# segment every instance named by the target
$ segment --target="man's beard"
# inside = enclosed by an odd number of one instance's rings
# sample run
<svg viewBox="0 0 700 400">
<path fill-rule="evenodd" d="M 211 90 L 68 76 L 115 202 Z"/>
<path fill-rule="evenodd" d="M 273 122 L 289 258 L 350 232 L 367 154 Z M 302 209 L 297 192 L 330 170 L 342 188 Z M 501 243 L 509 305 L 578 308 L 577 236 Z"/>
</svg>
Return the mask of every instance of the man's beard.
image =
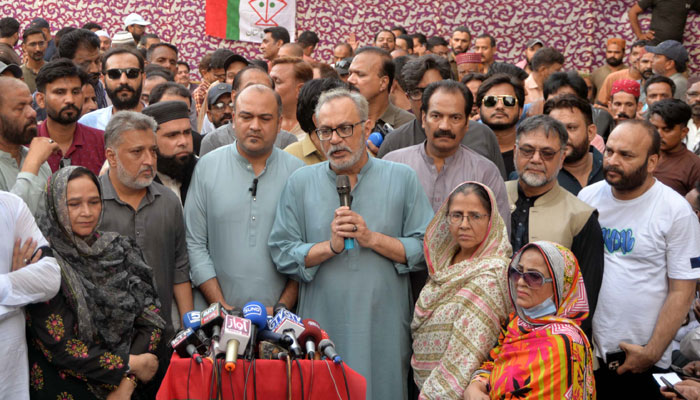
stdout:
<svg viewBox="0 0 700 400">
<path fill-rule="evenodd" d="M 16 145 L 29 145 L 34 137 L 37 135 L 36 121 L 36 117 L 31 117 L 23 127 L 16 124 L 14 120 L 11 120 L 0 113 L 0 120 L 3 138 L 9 142 Z"/>
<path fill-rule="evenodd" d="M 700 102 L 696 102 L 691 104 L 690 104 L 693 117 L 694 116 L 699 116 L 700 114 Z"/>
<path fill-rule="evenodd" d="M 108 87 L 106 89 L 108 96 L 112 102 L 113 106 L 118 110 L 127 110 L 132 109 L 138 106 L 140 99 L 142 89 L 142 85 L 135 89 L 127 84 L 120 85 L 113 90 Z M 122 100 L 117 94 L 120 90 L 126 89 L 131 92 L 131 96 L 126 98 Z"/>
<path fill-rule="evenodd" d="M 606 58 L 606 60 L 607 64 L 613 67 L 616 67 L 622 64 L 622 60 L 621 58 L 609 57 L 610 58 Z"/>
<path fill-rule="evenodd" d="M 81 115 L 81 110 L 71 103 L 57 112 L 53 109 L 49 107 L 46 107 L 47 114 L 49 118 L 58 123 L 62 125 L 68 125 L 78 121 Z M 70 117 L 63 117 L 63 113 L 71 109 L 75 111 L 74 115 Z"/>
<path fill-rule="evenodd" d="M 622 170 L 615 167 L 605 166 L 603 168 L 605 181 L 614 188 L 621 191 L 630 191 L 639 187 L 644 183 L 648 176 L 647 168 L 648 162 L 648 158 L 642 166 L 628 174 L 624 173 Z M 616 172 L 620 177 L 618 182 L 614 183 L 608 179 L 608 172 Z"/>
<path fill-rule="evenodd" d="M 572 149 L 570 154 L 565 157 L 564 164 L 568 164 L 576 162 L 582 159 L 589 151 L 589 145 L 584 142 L 577 146 L 572 145 Z"/>
<path fill-rule="evenodd" d="M 184 157 L 171 156 L 169 157 L 164 156 L 157 150 L 157 166 L 158 172 L 164 174 L 180 183 L 184 183 L 190 179 L 197 161 L 195 155 L 192 153 Z"/>
<path fill-rule="evenodd" d="M 117 176 L 119 180 L 123 185 L 132 189 L 138 190 L 143 189 L 151 185 L 155 176 L 155 172 L 151 166 L 141 167 L 135 176 L 130 175 L 118 160 L 117 162 Z M 151 171 L 151 178 L 140 178 L 138 177 L 141 173 L 147 171 Z"/>
<path fill-rule="evenodd" d="M 499 122 L 496 123 L 488 121 L 483 112 L 482 111 L 481 116 L 482 122 L 488 126 L 493 132 L 506 130 L 511 128 L 517 124 L 519 117 L 520 116 L 516 114 L 511 121 L 503 123 Z"/>
<path fill-rule="evenodd" d="M 345 145 L 332 145 L 325 153 L 326 157 L 329 161 L 330 165 L 337 171 L 343 171 L 348 169 L 354 166 L 360 160 L 362 156 L 362 152 L 365 151 L 364 147 L 360 149 L 355 153 L 352 153 L 352 149 Z M 352 155 L 350 159 L 344 162 L 339 163 L 335 161 L 330 157 L 333 152 L 342 150 L 350 152 Z"/>
<path fill-rule="evenodd" d="M 532 166 L 526 165 L 523 171 L 517 171 L 520 178 L 524 183 L 531 187 L 541 187 L 546 185 L 555 179 L 558 175 L 558 171 L 550 177 L 546 176 L 546 171 L 544 166 L 540 168 L 536 168 Z M 525 170 L 529 166 L 529 170 L 534 170 L 543 174 L 537 174 L 531 171 Z"/>
<path fill-rule="evenodd" d="M 32 60 L 36 62 L 40 62 L 42 61 L 44 56 L 44 52 L 42 51 L 37 51 L 28 56 L 32 59 Z"/>
<path fill-rule="evenodd" d="M 640 71 L 640 72 L 644 80 L 648 79 L 652 76 L 654 75 L 653 69 L 650 68 L 642 71 Z"/>
</svg>

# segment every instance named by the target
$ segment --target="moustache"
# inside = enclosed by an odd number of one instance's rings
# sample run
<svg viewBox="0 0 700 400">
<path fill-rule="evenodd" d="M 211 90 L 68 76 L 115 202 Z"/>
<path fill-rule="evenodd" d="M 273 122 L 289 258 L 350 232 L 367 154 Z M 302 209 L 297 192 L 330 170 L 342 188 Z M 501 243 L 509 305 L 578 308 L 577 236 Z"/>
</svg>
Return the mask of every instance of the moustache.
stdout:
<svg viewBox="0 0 700 400">
<path fill-rule="evenodd" d="M 346 152 L 352 153 L 352 151 L 348 146 L 340 145 L 332 145 L 329 149 L 327 153 L 328 154 L 332 155 L 333 154 L 340 151 L 348 151 Z"/>
<path fill-rule="evenodd" d="M 617 115 L 619 120 L 619 118 L 622 118 L 631 119 L 631 117 L 626 114 L 627 113 L 621 112 Z"/>
<path fill-rule="evenodd" d="M 73 104 L 69 104 L 61 109 L 59 112 L 59 114 L 61 114 L 66 111 L 72 110 L 79 114 L 81 110 L 76 106 Z"/>
<path fill-rule="evenodd" d="M 153 167 L 151 166 L 145 166 L 141 168 L 140 168 L 137 174 L 138 175 L 147 172 L 151 175 L 154 175 L 155 171 Z"/>
<path fill-rule="evenodd" d="M 435 139 L 444 137 L 454 139 L 457 137 L 451 131 L 439 129 L 438 130 L 434 132 L 433 136 Z"/>
<path fill-rule="evenodd" d="M 613 172 L 618 174 L 622 176 L 624 175 L 624 173 L 620 168 L 613 166 L 604 166 L 603 169 L 604 173 Z"/>
<path fill-rule="evenodd" d="M 222 116 L 222 120 L 231 120 L 232 118 L 232 114 L 230 113 L 224 113 Z"/>
<path fill-rule="evenodd" d="M 124 90 L 129 91 L 133 93 L 135 93 L 135 89 L 130 86 L 131 85 L 125 84 L 120 84 L 114 91 L 115 93 Z"/>
</svg>

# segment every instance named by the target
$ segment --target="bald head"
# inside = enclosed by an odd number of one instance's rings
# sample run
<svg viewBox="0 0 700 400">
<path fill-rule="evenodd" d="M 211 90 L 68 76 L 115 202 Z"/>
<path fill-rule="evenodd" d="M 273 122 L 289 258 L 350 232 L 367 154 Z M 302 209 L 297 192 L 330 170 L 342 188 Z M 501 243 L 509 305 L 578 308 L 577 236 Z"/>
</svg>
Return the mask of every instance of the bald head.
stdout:
<svg viewBox="0 0 700 400">
<path fill-rule="evenodd" d="M 273 88 L 273 83 L 272 78 L 263 70 L 257 67 L 250 66 L 252 67 L 247 67 L 238 72 L 234 79 L 232 90 L 237 93 L 244 88 L 255 84 L 259 84 Z"/>
<path fill-rule="evenodd" d="M 27 85 L 22 80 L 12 77 L 0 76 L 0 93 L 6 94 L 10 91 L 16 90 L 20 90 L 24 89 L 27 93 L 31 94 Z M 0 105 L 2 105 L 3 101 L 8 96 L 0 96 Z"/>
<path fill-rule="evenodd" d="M 274 103 L 277 102 L 277 113 L 276 117 L 280 117 L 282 112 L 282 103 L 281 98 L 277 92 L 270 87 L 263 84 L 259 84 L 251 84 L 243 88 L 241 91 L 236 94 L 234 105 L 234 113 L 235 113 L 239 103 L 243 98 L 255 97 L 260 98 L 271 96 L 275 99 L 269 102 L 265 102 L 267 107 L 270 109 L 266 111 L 272 111 L 274 108 Z"/>
<path fill-rule="evenodd" d="M 304 54 L 303 53 L 303 48 L 299 45 L 295 43 L 287 43 L 282 46 L 279 51 L 278 54 L 279 57 L 284 57 L 282 56 L 291 57 L 302 58 Z"/>
</svg>

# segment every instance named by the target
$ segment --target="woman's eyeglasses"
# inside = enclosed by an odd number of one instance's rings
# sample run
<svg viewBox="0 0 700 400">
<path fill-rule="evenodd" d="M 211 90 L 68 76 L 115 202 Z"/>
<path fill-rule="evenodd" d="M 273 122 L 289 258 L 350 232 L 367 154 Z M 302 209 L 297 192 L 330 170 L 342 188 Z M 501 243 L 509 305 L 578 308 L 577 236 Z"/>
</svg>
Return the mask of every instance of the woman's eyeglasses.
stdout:
<svg viewBox="0 0 700 400">
<path fill-rule="evenodd" d="M 448 220 L 451 225 L 461 225 L 463 220 L 466 218 L 468 223 L 471 225 L 474 222 L 478 222 L 482 221 L 486 219 L 491 215 L 487 214 L 482 214 L 474 212 L 469 212 L 465 214 L 458 212 L 448 213 Z"/>
<path fill-rule="evenodd" d="M 533 271 L 523 272 L 514 267 L 510 267 L 508 271 L 508 275 L 509 279 L 515 283 L 522 277 L 525 283 L 528 287 L 533 289 L 537 289 L 541 287 L 546 283 L 553 282 L 552 278 L 545 278 L 543 274 L 538 271 Z"/>
</svg>

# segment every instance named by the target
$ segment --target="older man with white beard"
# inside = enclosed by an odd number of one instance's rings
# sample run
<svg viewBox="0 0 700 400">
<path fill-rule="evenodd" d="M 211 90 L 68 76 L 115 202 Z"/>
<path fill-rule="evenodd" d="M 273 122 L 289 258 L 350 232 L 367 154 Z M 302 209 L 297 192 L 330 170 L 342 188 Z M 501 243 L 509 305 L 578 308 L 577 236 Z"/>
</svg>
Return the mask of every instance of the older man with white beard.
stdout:
<svg viewBox="0 0 700 400">
<path fill-rule="evenodd" d="M 591 331 L 591 324 L 603 275 L 603 241 L 597 211 L 561 187 L 556 180 L 564 161 L 568 135 L 566 128 L 562 123 L 547 115 L 538 115 L 524 120 L 518 127 L 516 133 L 514 163 L 520 179 L 506 182 L 506 187 L 511 207 L 511 243 L 515 252 L 527 243 L 542 240 L 546 240 L 558 243 L 572 250 L 580 265 L 588 297 L 590 309 L 589 317 L 582 322 L 582 328 L 590 337 Z"/>
</svg>

